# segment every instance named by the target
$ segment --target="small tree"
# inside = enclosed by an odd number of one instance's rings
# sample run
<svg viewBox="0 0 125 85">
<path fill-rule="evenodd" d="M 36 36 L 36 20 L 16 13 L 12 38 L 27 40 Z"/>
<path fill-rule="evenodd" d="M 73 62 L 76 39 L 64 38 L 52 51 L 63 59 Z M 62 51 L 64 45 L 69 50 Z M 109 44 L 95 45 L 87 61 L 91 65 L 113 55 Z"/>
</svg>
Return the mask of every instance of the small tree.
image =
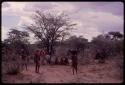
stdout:
<svg viewBox="0 0 125 85">
<path fill-rule="evenodd" d="M 108 32 L 108 34 L 109 36 L 112 36 L 112 39 L 111 39 L 113 43 L 112 44 L 114 48 L 113 48 L 114 50 L 113 50 L 114 51 L 114 54 L 122 54 L 123 53 L 123 41 L 125 40 L 123 39 L 123 34 L 119 32 L 113 32 L 113 31 L 112 32 Z M 113 44 L 114 43 L 114 44 Z"/>
<path fill-rule="evenodd" d="M 8 40 L 8 44 L 10 44 L 14 47 L 12 48 L 15 49 L 16 54 L 21 54 L 19 53 L 21 49 L 25 49 L 26 51 L 26 45 L 29 44 L 28 39 L 29 35 L 28 32 L 24 31 L 20 31 L 15 29 L 11 29 L 11 31 L 7 34 L 9 35 Z"/>
<path fill-rule="evenodd" d="M 29 44 L 28 40 L 29 34 L 25 31 L 20 31 L 15 29 L 11 29 L 11 31 L 7 34 L 9 35 L 8 39 L 5 39 L 4 41 L 4 45 L 6 45 L 7 53 L 5 53 L 9 55 L 6 56 L 6 58 L 8 62 L 6 62 L 8 68 L 7 73 L 12 74 L 10 73 L 15 74 L 16 74 L 21 70 L 20 65 L 20 56 L 19 58 L 21 49 L 25 49 L 23 50 L 28 51 L 27 46 L 28 42 Z"/>
<path fill-rule="evenodd" d="M 29 44 L 28 40 L 29 34 L 25 31 L 20 31 L 15 29 L 11 29 L 11 30 L 8 34 L 9 36 L 7 40 L 6 38 L 3 42 L 4 45 L 5 43 L 6 47 L 6 54 L 9 53 L 14 53 L 15 55 L 19 55 L 21 50 L 21 49 L 25 49 L 26 51 L 27 45 L 28 44 Z"/>
</svg>

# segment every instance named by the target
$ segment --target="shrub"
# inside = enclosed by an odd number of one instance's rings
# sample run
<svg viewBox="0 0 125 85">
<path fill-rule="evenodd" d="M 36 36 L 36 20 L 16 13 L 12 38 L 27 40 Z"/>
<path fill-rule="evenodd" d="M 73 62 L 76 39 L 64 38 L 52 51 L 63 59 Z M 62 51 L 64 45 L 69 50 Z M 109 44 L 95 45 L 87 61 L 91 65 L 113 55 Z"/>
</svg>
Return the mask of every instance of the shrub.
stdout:
<svg viewBox="0 0 125 85">
<path fill-rule="evenodd" d="M 9 63 L 8 68 L 6 73 L 11 75 L 15 75 L 19 73 L 20 73 L 21 69 L 20 71 L 20 64 L 14 63 L 11 64 L 10 65 Z"/>
</svg>

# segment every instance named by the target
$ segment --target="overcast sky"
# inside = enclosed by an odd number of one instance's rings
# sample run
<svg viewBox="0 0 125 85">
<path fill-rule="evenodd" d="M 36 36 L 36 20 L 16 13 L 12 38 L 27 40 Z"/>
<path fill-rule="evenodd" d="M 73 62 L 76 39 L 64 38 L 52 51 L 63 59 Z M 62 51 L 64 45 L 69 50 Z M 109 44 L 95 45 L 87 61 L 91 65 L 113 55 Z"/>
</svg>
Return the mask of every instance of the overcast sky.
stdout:
<svg viewBox="0 0 125 85">
<path fill-rule="evenodd" d="M 3 2 L 2 5 L 2 40 L 6 39 L 7 37 L 7 32 L 8 32 L 10 28 L 17 27 L 18 27 L 19 30 L 24 30 L 21 26 L 25 24 L 29 24 L 33 22 L 32 21 L 30 17 L 34 12 L 35 10 L 40 9 L 44 11 L 53 11 L 57 13 L 59 13 L 63 12 L 67 13 L 73 22 L 77 23 L 77 27 L 76 25 L 77 30 L 72 31 L 71 34 L 73 35 L 77 35 L 77 36 L 81 35 L 86 38 L 90 40 L 89 41 L 94 37 L 100 34 L 105 33 L 111 31 L 119 31 L 123 33 L 123 21 L 124 23 L 123 15 L 124 11 L 123 10 L 123 3 L 121 2 Z M 35 39 L 34 38 L 30 38 L 30 42 L 34 42 Z M 32 33 L 31 35 L 30 33 L 31 37 L 33 37 Z"/>
</svg>

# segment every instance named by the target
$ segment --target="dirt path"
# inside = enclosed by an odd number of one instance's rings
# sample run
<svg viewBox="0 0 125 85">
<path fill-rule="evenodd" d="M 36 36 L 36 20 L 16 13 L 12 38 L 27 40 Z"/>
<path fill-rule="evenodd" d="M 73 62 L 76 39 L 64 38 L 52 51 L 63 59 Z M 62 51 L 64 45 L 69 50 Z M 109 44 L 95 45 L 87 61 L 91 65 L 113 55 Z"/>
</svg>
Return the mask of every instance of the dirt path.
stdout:
<svg viewBox="0 0 125 85">
<path fill-rule="evenodd" d="M 55 65 L 51 66 L 47 65 L 41 66 L 40 71 L 40 73 L 35 73 L 34 68 L 34 66 L 30 66 L 28 69 L 28 71 L 25 70 L 19 74 L 14 76 L 10 75 L 3 75 L 2 80 L 4 81 L 2 82 L 15 83 L 121 83 L 122 81 L 121 77 L 120 79 L 119 76 L 118 71 L 111 68 L 113 67 L 106 64 L 104 65 L 85 65 L 81 66 L 81 64 L 78 69 L 78 74 L 76 75 L 72 75 L 72 71 L 70 66 L 65 66 Z"/>
</svg>

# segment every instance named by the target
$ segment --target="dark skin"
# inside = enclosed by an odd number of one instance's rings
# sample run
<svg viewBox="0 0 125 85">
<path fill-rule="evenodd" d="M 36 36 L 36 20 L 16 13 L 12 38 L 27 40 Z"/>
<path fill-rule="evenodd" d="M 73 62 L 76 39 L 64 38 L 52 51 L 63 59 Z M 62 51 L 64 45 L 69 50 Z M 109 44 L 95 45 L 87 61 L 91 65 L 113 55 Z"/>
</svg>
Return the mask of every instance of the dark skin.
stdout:
<svg viewBox="0 0 125 85">
<path fill-rule="evenodd" d="M 35 72 L 38 73 L 39 73 L 40 63 L 40 51 L 38 49 L 35 53 L 34 60 L 36 65 L 35 68 Z"/>
<path fill-rule="evenodd" d="M 72 63 L 72 67 L 73 75 L 74 75 L 75 70 L 77 75 L 77 70 L 78 60 L 77 55 L 78 51 L 76 50 L 69 50 L 69 52 L 71 55 Z"/>
<path fill-rule="evenodd" d="M 38 73 L 39 73 L 39 71 L 40 65 L 36 63 L 36 65 L 35 72 Z"/>
<path fill-rule="evenodd" d="M 27 52 L 23 50 L 22 51 L 22 60 L 26 62 L 28 61 L 26 61 L 27 59 Z M 26 71 L 27 69 L 27 63 L 23 63 L 23 65 L 21 65 L 26 67 Z"/>
<path fill-rule="evenodd" d="M 72 66 L 73 74 L 74 76 L 74 72 L 75 70 L 77 75 L 77 64 L 78 66 L 77 60 L 77 56 L 72 56 Z"/>
</svg>

